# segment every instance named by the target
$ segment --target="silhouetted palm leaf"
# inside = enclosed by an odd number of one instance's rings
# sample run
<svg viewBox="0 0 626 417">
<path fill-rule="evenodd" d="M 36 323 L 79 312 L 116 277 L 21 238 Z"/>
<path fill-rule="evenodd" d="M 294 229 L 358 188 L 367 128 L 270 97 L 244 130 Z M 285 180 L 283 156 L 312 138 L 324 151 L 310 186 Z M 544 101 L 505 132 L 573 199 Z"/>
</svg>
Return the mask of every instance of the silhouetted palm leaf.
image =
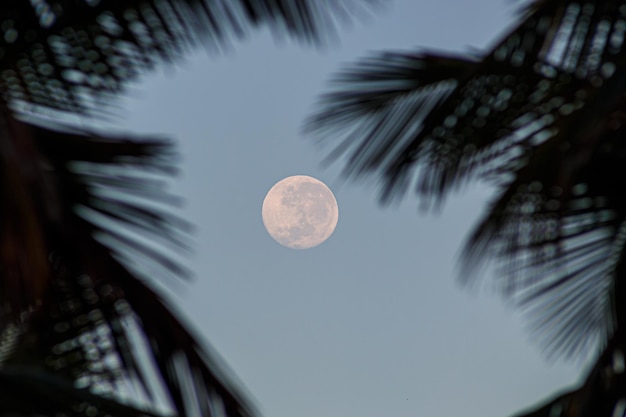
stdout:
<svg viewBox="0 0 626 417">
<path fill-rule="evenodd" d="M 0 6 L 0 189 L 3 199 L 0 215 L 0 385 L 33 383 L 35 404 L 22 404 L 23 396 L 13 397 L 11 403 L 0 402 L 0 413 L 92 415 L 94 410 L 77 409 L 77 401 L 98 401 L 93 394 L 133 404 L 114 408 L 113 400 L 98 400 L 104 412 L 127 416 L 137 415 L 137 407 L 161 414 L 245 417 L 254 412 L 232 383 L 209 348 L 197 340 L 143 279 L 153 280 L 165 277 L 184 277 L 187 273 L 173 254 L 184 249 L 189 226 L 171 214 L 162 176 L 172 173 L 172 155 L 168 144 L 162 140 L 108 137 L 76 130 L 56 122 L 43 127 L 44 121 L 84 114 L 103 117 L 105 108 L 125 84 L 159 63 L 177 61 L 192 47 L 223 48 L 255 26 L 268 25 L 277 35 L 288 34 L 313 45 L 329 37 L 337 19 L 345 19 L 379 0 L 78 0 L 6 0 Z M 52 379 L 62 384 L 53 389 L 45 385 Z"/>
<path fill-rule="evenodd" d="M 0 342 L 2 364 L 29 367 L 64 378 L 68 383 L 132 403 L 137 407 L 160 406 L 150 412 L 161 413 L 169 409 L 182 416 L 200 412 L 204 415 L 249 416 L 253 411 L 223 373 L 213 353 L 195 338 L 165 305 L 159 296 L 138 278 L 142 276 L 153 280 L 170 275 L 185 277 L 185 270 L 168 255 L 167 247 L 184 245 L 186 224 L 158 205 L 158 201 L 169 200 L 155 173 L 171 171 L 167 142 L 89 135 L 58 126 L 54 130 L 11 120 L 9 138 L 2 143 L 17 153 L 27 151 L 33 156 L 4 160 L 3 191 L 12 195 L 3 206 L 4 243 L 0 252 L 5 273 L 0 294 L 1 322 L 4 336 Z M 115 258 L 123 258 L 134 271 L 129 270 Z M 72 398 L 68 397 L 67 407 L 72 407 Z"/>
<path fill-rule="evenodd" d="M 499 188 L 498 197 L 466 246 L 465 260 L 468 267 L 494 249 L 505 261 L 504 287 L 508 293 L 536 302 L 533 308 L 544 342 L 555 351 L 574 353 L 586 345 L 608 340 L 615 326 L 612 286 L 615 281 L 615 263 L 621 258 L 623 209 L 619 178 L 624 148 L 620 141 L 624 105 L 621 93 L 626 89 L 626 55 L 623 51 L 625 3 L 620 1 L 576 2 L 577 1 L 533 1 L 520 17 L 521 23 L 485 54 L 468 57 L 437 54 L 391 53 L 377 55 L 336 76 L 333 91 L 321 98 L 320 110 L 309 119 L 308 128 L 323 134 L 334 128 L 344 132 L 344 141 L 337 150 L 351 152 L 346 169 L 349 174 L 379 173 L 383 179 L 383 198 L 400 197 L 412 186 L 427 200 L 444 198 L 448 191 L 474 177 L 488 179 Z M 571 307 L 567 310 L 545 307 L 559 299 Z M 615 254 L 611 261 L 597 258 L 608 253 Z"/>
<path fill-rule="evenodd" d="M 465 245 L 461 274 L 466 281 L 475 274 L 475 267 L 490 256 L 497 256 L 502 266 L 497 273 L 504 292 L 530 312 L 535 335 L 550 352 L 576 356 L 590 347 L 617 346 L 623 362 L 623 342 L 618 340 L 626 322 L 626 277 L 623 267 L 626 256 L 626 171 L 625 118 L 626 66 L 626 1 L 537 0 L 530 3 L 519 16 L 519 24 L 484 54 L 463 55 L 405 52 L 382 53 L 364 60 L 334 77 L 331 92 L 321 97 L 318 111 L 308 120 L 306 128 L 323 136 L 340 131 L 342 139 L 331 158 L 349 153 L 345 169 L 348 175 L 378 174 L 382 180 L 382 200 L 400 198 L 413 187 L 426 204 L 441 201 L 449 191 L 472 179 L 483 179 L 496 186 L 496 196 Z M 624 380 L 610 390 L 600 376 L 590 376 L 594 390 L 585 390 L 585 400 L 577 399 L 577 409 L 553 415 L 612 416 L 623 406 Z M 528 416 L 552 415 L 570 393 Z M 598 367 L 606 367 L 609 359 L 600 356 Z"/>
<path fill-rule="evenodd" d="M 380 0 L 183 0 L 81 0 L 77 1 L 59 0 L 36 1 L 6 0 L 0 6 L 0 85 L 7 101 L 19 110 L 32 109 L 30 105 L 62 111 L 99 113 L 103 110 L 94 104 L 92 93 L 97 92 L 100 96 L 117 92 L 125 82 L 163 61 L 176 61 L 192 46 L 204 45 L 219 48 L 229 44 L 231 40 L 247 33 L 249 27 L 267 25 L 278 34 L 290 34 L 307 43 L 318 43 L 332 34 L 335 20 L 348 18 L 368 4 L 374 4 Z"/>
</svg>

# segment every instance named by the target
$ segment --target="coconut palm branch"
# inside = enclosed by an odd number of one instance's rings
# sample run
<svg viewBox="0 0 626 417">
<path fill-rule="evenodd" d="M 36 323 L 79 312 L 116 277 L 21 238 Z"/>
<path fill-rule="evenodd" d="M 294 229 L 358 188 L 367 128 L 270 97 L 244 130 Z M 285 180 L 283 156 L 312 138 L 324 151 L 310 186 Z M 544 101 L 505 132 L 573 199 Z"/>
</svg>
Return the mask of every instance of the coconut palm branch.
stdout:
<svg viewBox="0 0 626 417">
<path fill-rule="evenodd" d="M 341 136 L 330 159 L 346 155 L 345 174 L 356 177 L 373 174 L 380 178 L 382 201 L 397 200 L 413 189 L 427 206 L 442 202 L 449 192 L 476 178 L 495 186 L 495 197 L 465 244 L 460 271 L 464 282 L 476 276 L 477 267 L 494 255 L 499 261 L 498 281 L 504 293 L 529 312 L 534 336 L 552 354 L 576 356 L 594 349 L 606 349 L 626 327 L 626 295 L 624 271 L 626 212 L 623 184 L 626 148 L 622 141 L 625 129 L 626 54 L 624 50 L 626 2 L 613 0 L 590 2 L 558 0 L 532 1 L 520 12 L 517 25 L 485 53 L 459 54 L 432 52 L 384 52 L 368 57 L 339 73 L 332 81 L 332 90 L 320 98 L 318 109 L 307 122 L 306 129 L 321 136 Z"/>
<path fill-rule="evenodd" d="M 321 98 L 319 110 L 308 121 L 307 128 L 322 135 L 339 130 L 343 135 L 343 141 L 331 156 L 335 158 L 347 152 L 346 173 L 355 176 L 372 173 L 381 175 L 383 199 L 400 198 L 412 187 L 428 202 L 437 201 L 472 178 L 485 179 L 498 187 L 497 196 L 466 247 L 465 260 L 471 263 L 485 255 L 485 249 L 496 249 L 511 267 L 502 284 L 509 293 L 519 295 L 539 283 L 558 279 L 553 268 L 538 272 L 551 262 L 563 261 L 567 253 L 580 257 L 580 251 L 600 250 L 620 254 L 621 200 L 619 184 L 623 100 L 620 92 L 626 87 L 626 78 L 619 69 L 626 66 L 626 56 L 621 49 L 623 38 L 618 38 L 622 1 L 597 2 L 592 6 L 570 1 L 540 1 L 531 3 L 520 17 L 521 23 L 485 54 L 464 55 L 400 52 L 382 53 L 364 60 L 334 77 L 332 91 Z M 614 324 L 606 322 L 612 314 L 608 294 L 594 306 L 605 313 L 603 339 L 607 341 Z M 576 233 L 571 224 L 587 218 L 587 228 Z M 589 338 L 585 326 L 571 333 L 580 340 Z M 587 262 L 586 267 L 612 281 L 611 276 Z M 590 242 L 599 230 L 607 231 L 608 235 Z M 565 281 L 581 285 L 581 280 L 573 277 Z M 586 247 L 574 246 L 579 240 L 587 243 Z M 518 260 L 524 260 L 530 267 L 520 267 Z M 568 350 L 570 346 L 557 343 L 558 347 Z"/>
<path fill-rule="evenodd" d="M 210 348 L 193 335 L 145 280 L 185 277 L 186 271 L 169 253 L 173 250 L 183 250 L 189 226 L 167 211 L 168 198 L 158 174 L 171 172 L 173 160 L 166 141 L 128 137 L 116 138 L 78 132 L 64 126 L 44 127 L 26 124 L 10 118 L 8 139 L 20 138 L 18 145 L 8 140 L 2 143 L 20 157 L 4 160 L 2 180 L 5 199 L 0 256 L 5 273 L 2 280 L 1 303 L 0 375 L 8 368 L 21 367 L 63 379 L 77 390 L 74 396 L 65 396 L 67 413 L 76 408 L 75 398 L 84 390 L 158 414 L 190 415 L 198 412 L 204 415 L 248 416 L 253 414 L 253 409 L 235 387 Z M 31 153 L 29 158 L 19 152 Z"/>
<path fill-rule="evenodd" d="M 288 34 L 308 44 L 318 44 L 332 37 L 335 22 L 346 19 L 380 0 L 317 0 L 163 0 L 141 1 L 104 0 L 94 1 L 41 0 L 35 1 L 9 0 L 0 5 L 0 14 L 3 18 L 0 34 L 0 84 L 6 100 L 21 110 L 27 105 L 72 112 L 102 113 L 102 108 L 95 106 L 93 93 L 98 93 L 97 99 L 111 98 L 125 83 L 162 62 L 177 62 L 192 47 L 201 45 L 216 49 L 228 47 L 234 39 L 244 36 L 251 27 L 268 26 L 278 35 Z"/>
<path fill-rule="evenodd" d="M 125 85 L 156 65 L 179 61 L 189 49 L 202 45 L 221 50 L 256 26 L 268 26 L 278 35 L 288 35 L 309 44 L 318 44 L 329 38 L 335 23 L 377 2 L 373 0 L 338 1 L 276 0 L 125 0 L 38 1 L 8 0 L 0 5 L 0 186 L 4 202 L 0 210 L 0 384 L 3 392 L 0 413 L 89 416 L 99 413 L 126 416 L 163 414 L 245 417 L 256 413 L 210 347 L 198 339 L 169 304 L 151 287 L 155 280 L 185 278 L 184 257 L 190 226 L 171 213 L 174 200 L 163 189 L 169 176 L 175 172 L 172 145 L 163 139 L 104 135 L 67 124 L 78 116 L 103 117 Z M 23 385 L 32 387 L 32 397 L 10 395 Z"/>
</svg>

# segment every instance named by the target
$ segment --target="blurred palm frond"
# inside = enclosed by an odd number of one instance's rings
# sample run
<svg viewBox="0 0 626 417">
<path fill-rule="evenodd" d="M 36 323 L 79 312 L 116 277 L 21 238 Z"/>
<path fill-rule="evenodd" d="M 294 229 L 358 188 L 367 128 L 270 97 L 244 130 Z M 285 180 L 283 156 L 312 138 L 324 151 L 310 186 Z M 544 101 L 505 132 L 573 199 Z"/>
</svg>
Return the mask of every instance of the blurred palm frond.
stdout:
<svg viewBox="0 0 626 417">
<path fill-rule="evenodd" d="M 171 172 L 173 155 L 167 142 L 155 139 L 103 136 L 74 130 L 65 126 L 38 126 L 9 118 L 11 135 L 2 143 L 20 157 L 12 161 L 5 159 L 1 172 L 8 203 L 3 205 L 1 218 L 4 223 L 0 254 L 4 271 L 0 294 L 0 367 L 24 367 L 60 378 L 78 388 L 125 402 L 160 415 L 168 410 L 178 415 L 202 414 L 241 417 L 253 415 L 253 410 L 207 344 L 198 340 L 149 285 L 161 277 L 186 277 L 186 269 L 169 254 L 173 250 L 184 251 L 190 226 L 170 213 L 166 207 L 173 202 L 163 190 L 163 175 Z M 75 397 L 67 396 L 67 410 L 76 408 Z M 25 151 L 32 157 L 23 158 Z"/>
<path fill-rule="evenodd" d="M 535 334 L 551 352 L 573 356 L 605 344 L 611 337 L 622 314 L 618 312 L 617 268 L 624 254 L 624 205 L 622 175 L 626 154 L 623 142 L 626 81 L 626 51 L 624 47 L 626 1 L 595 1 L 548 0 L 530 2 L 518 16 L 518 24 L 486 52 L 471 55 L 409 52 L 380 53 L 355 65 L 334 77 L 331 91 L 321 97 L 317 111 L 307 120 L 306 129 L 323 137 L 339 132 L 342 139 L 333 155 L 335 159 L 347 152 L 346 173 L 353 176 L 374 174 L 381 178 L 383 201 L 400 198 L 413 188 L 426 205 L 440 201 L 452 190 L 473 179 L 483 179 L 497 188 L 496 197 L 466 243 L 461 271 L 464 281 L 475 275 L 476 266 L 494 254 L 504 263 L 498 273 L 503 291 L 531 311 Z"/>
<path fill-rule="evenodd" d="M 170 212 L 173 199 L 163 189 L 175 168 L 171 144 L 158 138 L 116 137 L 83 131 L 61 123 L 70 121 L 72 116 L 106 117 L 106 110 L 126 84 L 159 64 L 179 62 L 190 49 L 201 45 L 221 51 L 256 27 L 269 27 L 276 36 L 288 35 L 308 44 L 320 45 L 334 36 L 335 25 L 368 10 L 382 0 L 56 0 L 6 0 L 0 6 L 0 191 L 4 203 L 0 210 L 0 374 L 3 386 L 16 382 L 6 396 L 25 384 L 33 384 L 35 399 L 29 405 L 21 395 L 0 403 L 0 413 L 81 415 L 91 417 L 102 412 L 123 416 L 161 414 L 245 417 L 255 413 L 209 347 L 194 336 L 151 287 L 157 279 L 186 277 L 184 260 L 190 226 Z M 52 380 L 57 388 L 45 386 Z"/>
<path fill-rule="evenodd" d="M 178 62 L 191 47 L 203 45 L 209 48 L 222 49 L 231 44 L 233 39 L 243 37 L 251 27 L 268 26 L 277 35 L 288 34 L 308 44 L 321 44 L 334 36 L 335 24 L 367 11 L 382 0 L 149 0 L 82 0 L 78 1 L 58 0 L 37 1 L 6 0 L 0 6 L 0 86 L 4 99 L 15 111 L 44 113 L 54 111 L 102 116 L 102 103 L 108 103 L 128 81 L 163 62 Z"/>
</svg>

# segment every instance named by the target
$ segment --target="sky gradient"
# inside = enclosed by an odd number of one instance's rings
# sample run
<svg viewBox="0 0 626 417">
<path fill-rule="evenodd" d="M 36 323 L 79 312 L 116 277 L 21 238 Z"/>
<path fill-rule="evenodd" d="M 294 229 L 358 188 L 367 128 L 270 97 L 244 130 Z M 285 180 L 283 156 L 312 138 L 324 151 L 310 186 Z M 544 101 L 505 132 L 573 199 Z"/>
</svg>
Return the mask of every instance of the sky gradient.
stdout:
<svg viewBox="0 0 626 417">
<path fill-rule="evenodd" d="M 220 57 L 199 50 L 179 66 L 155 72 L 133 86 L 123 104 L 126 115 L 116 128 L 137 133 L 159 133 L 178 140 L 183 171 L 170 190 L 187 200 L 181 214 L 197 225 L 195 251 L 188 262 L 196 277 L 171 295 L 179 309 L 233 370 L 265 417 L 417 417 L 506 417 L 579 379 L 579 364 L 549 361 L 524 328 L 524 319 L 490 290 L 491 277 L 486 275 L 481 288 L 470 291 L 457 284 L 456 258 L 464 237 L 488 200 L 489 190 L 476 184 L 447 200 L 440 213 L 419 213 L 417 200 L 412 195 L 397 206 L 381 207 L 378 203 L 374 177 L 360 184 L 347 183 L 340 178 L 341 161 L 328 167 L 320 165 L 333 143 L 320 144 L 302 134 L 302 124 L 333 72 L 370 52 L 386 49 L 440 49 L 462 51 L 486 47 L 512 21 L 515 3 L 499 0 L 476 0 L 470 8 L 465 0 L 395 0 L 387 10 L 341 30 L 339 42 L 320 51 L 283 40 L 275 41 L 267 31 L 253 32 L 251 37 Z M 279 245 L 265 231 L 261 217 L 262 200 L 271 186 L 284 177 L 299 174 L 317 177 L 330 187 L 339 203 L 339 222 L 333 235 L 323 245 L 307 250 L 293 250 Z"/>
</svg>

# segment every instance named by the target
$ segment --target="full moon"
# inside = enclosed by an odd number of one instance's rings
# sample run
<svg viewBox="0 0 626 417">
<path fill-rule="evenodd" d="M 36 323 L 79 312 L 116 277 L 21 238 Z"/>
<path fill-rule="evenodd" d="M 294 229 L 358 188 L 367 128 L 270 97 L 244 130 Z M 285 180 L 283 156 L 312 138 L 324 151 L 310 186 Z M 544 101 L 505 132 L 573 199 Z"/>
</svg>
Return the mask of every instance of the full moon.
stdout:
<svg viewBox="0 0 626 417">
<path fill-rule="evenodd" d="M 332 192 L 324 183 L 310 176 L 297 175 L 285 178 L 274 185 L 267 194 L 263 202 L 262 211 L 262 217 L 265 227 L 272 238 L 282 245 L 295 249 L 305 249 L 315 247 L 329 238 L 335 229 L 338 219 L 338 205 Z"/>
</svg>

